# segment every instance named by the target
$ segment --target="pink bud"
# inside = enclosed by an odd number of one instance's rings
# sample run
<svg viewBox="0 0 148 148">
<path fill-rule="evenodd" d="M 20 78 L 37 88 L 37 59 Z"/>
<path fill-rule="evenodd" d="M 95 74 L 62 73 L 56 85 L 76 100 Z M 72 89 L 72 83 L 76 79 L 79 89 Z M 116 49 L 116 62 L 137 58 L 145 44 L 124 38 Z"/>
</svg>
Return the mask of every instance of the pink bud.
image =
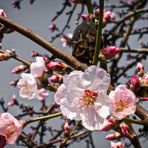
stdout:
<svg viewBox="0 0 148 148">
<path fill-rule="evenodd" d="M 148 97 L 146 97 L 142 99 L 145 101 L 148 101 Z"/>
<path fill-rule="evenodd" d="M 124 148 L 124 143 L 120 142 L 115 143 L 111 141 L 111 148 Z"/>
<path fill-rule="evenodd" d="M 53 23 L 49 25 L 49 29 L 52 31 L 50 32 L 54 32 L 57 28 L 55 24 Z"/>
<path fill-rule="evenodd" d="M 66 64 L 63 63 L 58 61 L 51 61 L 51 62 L 47 64 L 48 69 L 53 70 L 57 69 L 58 68 L 62 68 L 62 69 L 66 68 Z"/>
<path fill-rule="evenodd" d="M 137 1 L 135 0 L 127 0 L 127 4 L 131 6 Z"/>
<path fill-rule="evenodd" d="M 7 17 L 6 14 L 3 9 L 0 9 L 0 16 L 5 17 Z"/>
<path fill-rule="evenodd" d="M 105 139 L 110 140 L 115 140 L 120 138 L 121 136 L 122 135 L 118 132 L 113 133 L 109 134 L 105 137 Z"/>
<path fill-rule="evenodd" d="M 70 129 L 70 127 L 67 121 L 66 121 L 63 126 L 63 130 L 66 131 Z"/>
<path fill-rule="evenodd" d="M 101 131 L 108 131 L 113 128 L 116 122 L 116 120 L 112 118 L 108 119 L 106 119 L 103 124 L 99 129 Z"/>
<path fill-rule="evenodd" d="M 56 83 L 60 81 L 62 79 L 62 75 L 58 74 L 53 74 L 49 79 L 52 83 Z"/>
<path fill-rule="evenodd" d="M 24 65 L 21 65 L 17 66 L 13 69 L 12 69 L 11 73 L 16 74 L 23 72 L 26 68 L 26 66 Z"/>
<path fill-rule="evenodd" d="M 6 60 L 10 58 L 12 56 L 7 52 L 3 52 L 5 53 L 0 53 L 0 61 Z"/>
<path fill-rule="evenodd" d="M 100 54 L 101 55 L 105 56 L 106 59 L 109 59 L 113 57 L 118 53 L 120 52 L 120 48 L 118 48 L 114 46 L 108 46 L 108 47 L 101 49 Z"/>
<path fill-rule="evenodd" d="M 137 71 L 139 72 L 144 71 L 144 65 L 140 62 L 138 62 L 136 66 Z"/>
<path fill-rule="evenodd" d="M 129 135 L 129 127 L 126 123 L 122 122 L 119 126 L 120 130 L 122 135 L 126 137 L 127 136 Z"/>
<path fill-rule="evenodd" d="M 13 101 L 15 102 L 17 99 L 16 95 L 13 95 L 12 98 Z"/>
<path fill-rule="evenodd" d="M 14 101 L 10 101 L 7 103 L 8 107 L 12 107 L 14 105 Z"/>
<path fill-rule="evenodd" d="M 140 88 L 140 82 L 137 76 L 135 74 L 131 79 L 129 83 L 129 88 L 133 91 L 135 92 L 139 90 Z"/>
<path fill-rule="evenodd" d="M 87 14 L 81 14 L 81 18 L 84 20 L 88 20 L 89 19 L 89 15 Z"/>
</svg>

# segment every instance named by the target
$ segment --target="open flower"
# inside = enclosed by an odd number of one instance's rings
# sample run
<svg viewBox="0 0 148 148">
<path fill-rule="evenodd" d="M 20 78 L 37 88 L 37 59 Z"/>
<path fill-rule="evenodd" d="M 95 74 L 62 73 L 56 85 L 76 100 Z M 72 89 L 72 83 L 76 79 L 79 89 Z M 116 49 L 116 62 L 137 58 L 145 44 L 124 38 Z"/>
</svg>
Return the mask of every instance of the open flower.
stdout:
<svg viewBox="0 0 148 148">
<path fill-rule="evenodd" d="M 26 98 L 31 99 L 35 97 L 37 92 L 37 83 L 33 75 L 28 73 L 22 73 L 21 78 L 18 82 L 17 85 L 18 88 L 20 88 L 20 92 L 19 90 L 20 95 L 22 98 Z"/>
<path fill-rule="evenodd" d="M 35 77 L 41 77 L 42 76 L 44 71 L 46 68 L 44 59 L 41 57 L 36 57 L 36 62 L 33 62 L 30 67 L 31 74 Z"/>
<path fill-rule="evenodd" d="M 6 140 L 6 143 L 9 144 L 14 144 L 15 140 L 18 138 L 22 131 L 22 128 L 23 122 L 20 122 L 10 114 L 8 113 L 1 113 L 0 116 L 0 135 L 4 136 Z"/>
<path fill-rule="evenodd" d="M 114 117 L 118 120 L 120 120 L 124 118 L 129 115 L 134 114 L 136 110 L 136 97 L 135 95 L 131 90 L 127 89 L 125 85 L 120 85 L 113 91 L 111 91 L 109 95 L 111 108 L 111 112 L 113 116 Z"/>
<path fill-rule="evenodd" d="M 56 103 L 60 105 L 60 108 L 64 116 L 65 116 L 70 119 L 78 120 L 82 120 L 82 123 L 84 127 L 90 130 L 98 130 L 99 128 L 103 123 L 106 118 L 110 113 L 109 106 L 108 97 L 106 93 L 110 84 L 110 76 L 106 71 L 101 68 L 97 66 L 90 66 L 84 71 L 86 72 L 78 71 L 74 71 L 72 72 L 68 75 L 64 76 L 63 80 L 63 84 L 59 87 L 57 92 L 56 93 L 54 98 Z"/>
</svg>

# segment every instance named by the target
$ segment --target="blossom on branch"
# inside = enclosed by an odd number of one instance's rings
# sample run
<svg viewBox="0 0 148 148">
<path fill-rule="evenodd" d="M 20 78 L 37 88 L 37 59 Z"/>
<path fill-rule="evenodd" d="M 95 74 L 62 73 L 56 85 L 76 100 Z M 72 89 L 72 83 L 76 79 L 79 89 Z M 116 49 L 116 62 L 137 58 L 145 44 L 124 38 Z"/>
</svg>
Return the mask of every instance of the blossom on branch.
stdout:
<svg viewBox="0 0 148 148">
<path fill-rule="evenodd" d="M 45 62 L 43 58 L 41 57 L 36 57 L 36 62 L 33 62 L 30 67 L 30 71 L 33 76 L 36 77 L 41 77 L 46 69 Z"/>
<path fill-rule="evenodd" d="M 19 92 L 21 97 L 24 98 L 32 99 L 36 96 L 37 88 L 37 84 L 36 80 L 32 74 L 26 73 L 22 73 L 21 77 L 22 78 L 18 81 L 17 86 L 20 90 Z"/>
<path fill-rule="evenodd" d="M 109 95 L 111 108 L 111 112 L 114 118 L 117 118 L 115 119 L 120 120 L 128 116 L 129 115 L 134 114 L 136 110 L 136 97 L 135 95 L 131 90 L 127 89 L 125 85 L 120 85 L 113 91 L 111 91 Z"/>
<path fill-rule="evenodd" d="M 63 78 L 63 83 L 58 89 L 54 97 L 55 102 L 60 105 L 60 108 L 64 116 L 65 116 L 69 119 L 80 120 L 82 120 L 82 125 L 89 130 L 98 130 L 102 125 L 106 118 L 110 115 L 109 100 L 109 99 L 106 93 L 110 84 L 110 76 L 106 71 L 101 68 L 97 66 L 90 66 L 84 71 L 86 72 L 78 71 L 74 71 L 69 74 L 70 75 L 65 75 Z"/>
<path fill-rule="evenodd" d="M 120 142 L 115 143 L 111 141 L 111 148 L 124 148 L 124 143 Z"/>
<path fill-rule="evenodd" d="M 22 131 L 23 122 L 19 121 L 10 114 L 8 113 L 1 113 L 0 116 L 0 135 L 4 136 L 6 140 L 6 143 L 9 144 L 14 144 L 14 143 L 16 140 L 20 135 Z"/>
</svg>

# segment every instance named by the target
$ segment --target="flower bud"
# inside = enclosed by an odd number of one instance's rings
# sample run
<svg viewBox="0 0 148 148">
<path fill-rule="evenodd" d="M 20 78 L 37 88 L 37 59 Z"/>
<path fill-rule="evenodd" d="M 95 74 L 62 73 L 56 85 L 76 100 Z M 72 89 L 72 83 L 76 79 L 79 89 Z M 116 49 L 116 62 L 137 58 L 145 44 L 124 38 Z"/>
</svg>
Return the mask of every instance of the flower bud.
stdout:
<svg viewBox="0 0 148 148">
<path fill-rule="evenodd" d="M 7 52 L 3 52 L 5 53 L 0 53 L 0 61 L 6 60 L 10 58 L 12 56 Z"/>
<path fill-rule="evenodd" d="M 62 75 L 58 74 L 54 74 L 49 78 L 49 82 L 50 81 L 53 83 L 57 83 L 62 79 Z"/>
<path fill-rule="evenodd" d="M 89 19 L 89 15 L 87 14 L 81 14 L 81 18 L 84 20 L 88 20 Z"/>
<path fill-rule="evenodd" d="M 5 17 L 7 17 L 6 14 L 3 9 L 0 9 L 0 16 Z"/>
<path fill-rule="evenodd" d="M 126 123 L 122 122 L 119 126 L 121 133 L 124 137 L 128 136 L 129 134 L 129 127 Z"/>
<path fill-rule="evenodd" d="M 101 131 L 108 131 L 114 127 L 116 122 L 116 120 L 112 118 L 108 119 L 106 119 L 103 124 L 99 129 Z"/>
<path fill-rule="evenodd" d="M 48 69 L 53 70 L 57 70 L 55 69 L 62 68 L 62 69 L 66 68 L 66 64 L 63 63 L 58 61 L 51 61 L 51 62 L 47 64 Z"/>
<path fill-rule="evenodd" d="M 18 74 L 24 71 L 27 67 L 24 65 L 21 65 L 17 66 L 13 69 L 12 69 L 11 73 L 16 74 Z"/>
<path fill-rule="evenodd" d="M 128 85 L 129 85 L 129 87 L 133 92 L 137 92 L 140 88 L 140 82 L 137 76 L 135 74 L 131 79 Z"/>
<path fill-rule="evenodd" d="M 109 59 L 113 57 L 118 53 L 120 52 L 120 49 L 114 46 L 108 46 L 108 47 L 101 49 L 100 52 L 99 56 L 103 55 L 106 59 Z"/>
<path fill-rule="evenodd" d="M 120 142 L 115 143 L 111 141 L 111 148 L 124 148 L 124 143 Z"/>
<path fill-rule="evenodd" d="M 127 0 L 127 4 L 131 6 L 137 1 L 135 0 Z"/>
<path fill-rule="evenodd" d="M 64 131 L 68 131 L 70 128 L 70 127 L 67 121 L 63 124 L 63 129 Z"/>
<path fill-rule="evenodd" d="M 57 30 L 57 28 L 55 24 L 53 23 L 49 25 L 49 30 L 50 28 L 51 32 L 55 32 L 53 31 Z"/>
<path fill-rule="evenodd" d="M 105 138 L 105 139 L 110 140 L 115 140 L 121 138 L 121 134 L 118 132 L 114 132 L 116 133 L 108 134 Z"/>
</svg>

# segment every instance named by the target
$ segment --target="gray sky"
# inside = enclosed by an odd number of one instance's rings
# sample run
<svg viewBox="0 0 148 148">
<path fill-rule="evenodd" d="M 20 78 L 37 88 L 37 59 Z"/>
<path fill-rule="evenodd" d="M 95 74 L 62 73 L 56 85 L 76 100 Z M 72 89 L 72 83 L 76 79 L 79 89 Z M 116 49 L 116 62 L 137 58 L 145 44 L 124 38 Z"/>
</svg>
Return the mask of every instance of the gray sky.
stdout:
<svg viewBox="0 0 148 148">
<path fill-rule="evenodd" d="M 4 9 L 7 15 L 7 17 L 16 22 L 28 28 L 37 33 L 43 37 L 48 40 L 50 40 L 51 34 L 51 33 L 48 28 L 51 19 L 55 14 L 56 10 L 60 10 L 61 6 L 61 0 L 36 0 L 36 2 L 32 5 L 29 4 L 29 0 L 24 0 L 22 3 L 22 9 L 20 10 L 12 8 L 11 4 L 12 0 L 0 0 L 0 8 Z M 21 56 L 26 59 L 32 60 L 33 61 L 34 60 L 30 58 L 30 54 L 32 50 L 36 50 L 40 52 L 45 53 L 45 50 L 41 47 L 24 37 L 18 33 L 15 32 L 9 35 L 5 35 L 3 42 L 3 49 L 10 49 L 14 48 L 16 50 L 17 54 Z M 18 94 L 18 89 L 9 86 L 10 81 L 14 79 L 19 78 L 19 76 L 11 74 L 11 70 L 17 65 L 19 65 L 19 63 L 12 59 L 6 62 L 1 62 L 0 65 L 0 97 L 5 97 L 7 101 L 8 100 L 11 100 L 11 96 L 14 94 Z M 107 135 L 107 133 L 101 132 L 94 132 L 95 137 L 96 148 L 109 147 L 110 142 L 104 140 L 105 135 Z M 54 43 L 56 46 L 70 53 L 71 49 L 66 48 L 66 49 L 63 48 L 61 42 L 57 39 Z M 66 20 L 65 17 L 61 17 L 57 22 L 57 26 L 62 26 Z M 72 29 L 66 32 L 71 32 L 73 31 L 75 27 L 74 22 L 72 22 Z M 135 48 L 135 41 L 132 40 L 131 43 Z M 15 114 L 17 112 L 14 110 L 12 110 L 11 114 Z M 7 148 L 14 148 L 17 146 L 7 146 Z M 147 148 L 146 143 L 143 146 L 143 148 Z M 71 147 L 77 147 L 77 144 Z M 79 146 L 84 147 L 83 146 L 84 143 Z M 29 103 L 29 100 L 24 102 Z M 35 102 L 37 103 L 37 99 Z"/>
</svg>

